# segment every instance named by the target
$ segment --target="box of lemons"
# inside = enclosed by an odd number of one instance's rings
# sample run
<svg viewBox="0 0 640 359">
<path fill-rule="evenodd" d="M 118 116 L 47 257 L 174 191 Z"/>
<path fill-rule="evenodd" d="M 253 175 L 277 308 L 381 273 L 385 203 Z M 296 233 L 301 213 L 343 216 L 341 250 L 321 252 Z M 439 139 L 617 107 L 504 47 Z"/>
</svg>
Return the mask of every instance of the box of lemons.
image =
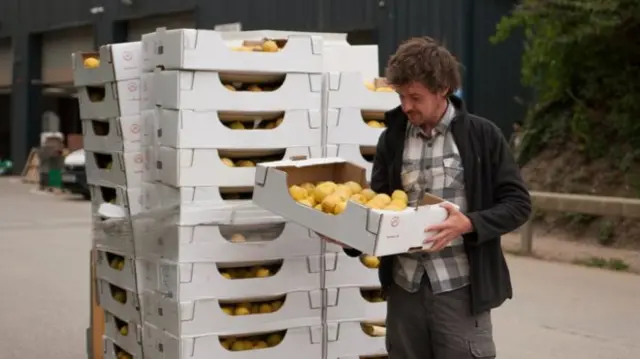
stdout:
<svg viewBox="0 0 640 359">
<path fill-rule="evenodd" d="M 236 262 L 208 262 L 182 263 L 178 264 L 165 262 L 150 265 L 144 272 L 151 271 L 158 274 L 145 276 L 151 278 L 167 278 L 161 281 L 143 279 L 144 285 L 167 294 L 182 301 L 203 298 L 216 298 L 220 300 L 239 298 L 245 298 L 267 296 L 296 291 L 311 291 L 317 289 L 319 280 L 320 256 L 289 257 L 282 259 Z"/>
</svg>

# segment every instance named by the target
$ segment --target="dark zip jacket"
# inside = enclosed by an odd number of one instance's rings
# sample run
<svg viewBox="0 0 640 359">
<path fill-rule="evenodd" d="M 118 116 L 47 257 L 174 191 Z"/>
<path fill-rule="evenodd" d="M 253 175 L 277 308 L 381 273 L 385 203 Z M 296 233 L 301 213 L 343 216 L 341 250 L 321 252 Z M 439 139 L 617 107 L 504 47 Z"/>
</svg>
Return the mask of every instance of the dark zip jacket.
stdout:
<svg viewBox="0 0 640 359">
<path fill-rule="evenodd" d="M 457 115 L 452 121 L 450 129 L 460 153 L 463 166 L 467 204 L 467 216 L 471 220 L 474 229 L 471 233 L 464 235 L 464 244 L 470 266 L 471 314 L 477 314 L 498 307 L 507 299 L 512 298 L 512 289 L 509 271 L 501 247 L 501 236 L 515 230 L 527 221 L 531 212 L 531 199 L 509 146 L 501 131 L 492 122 L 468 113 L 462 100 L 452 95 L 450 100 L 457 110 Z M 385 120 L 388 126 L 379 139 L 372 170 L 371 187 L 375 192 L 391 194 L 395 189 L 402 189 L 401 170 L 406 128 L 409 119 L 398 106 L 385 114 Z M 379 277 L 384 292 L 393 282 L 393 256 L 381 257 Z M 352 249 L 344 249 L 349 256 L 356 256 L 361 253 Z"/>
</svg>

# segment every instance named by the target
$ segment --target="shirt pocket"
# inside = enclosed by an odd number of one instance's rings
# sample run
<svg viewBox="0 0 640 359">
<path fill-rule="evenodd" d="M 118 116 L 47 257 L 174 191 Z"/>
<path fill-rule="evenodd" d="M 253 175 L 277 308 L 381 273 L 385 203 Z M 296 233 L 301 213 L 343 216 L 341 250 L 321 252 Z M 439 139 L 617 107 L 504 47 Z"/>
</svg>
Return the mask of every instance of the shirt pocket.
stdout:
<svg viewBox="0 0 640 359">
<path fill-rule="evenodd" d="M 445 183 L 446 187 L 456 190 L 464 189 L 464 171 L 461 160 L 458 156 L 451 156 L 443 159 L 443 163 L 445 179 Z"/>
</svg>

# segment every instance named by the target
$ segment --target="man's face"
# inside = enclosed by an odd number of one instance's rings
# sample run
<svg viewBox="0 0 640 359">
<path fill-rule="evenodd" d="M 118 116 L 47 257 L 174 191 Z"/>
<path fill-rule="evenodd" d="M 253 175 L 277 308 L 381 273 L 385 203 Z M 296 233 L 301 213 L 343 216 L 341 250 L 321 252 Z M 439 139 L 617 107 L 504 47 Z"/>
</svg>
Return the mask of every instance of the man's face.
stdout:
<svg viewBox="0 0 640 359">
<path fill-rule="evenodd" d="M 406 113 L 410 122 L 417 126 L 422 126 L 426 124 L 433 124 L 437 123 L 441 116 L 446 99 L 444 93 L 441 94 L 433 93 L 420 83 L 414 82 L 409 84 L 395 87 L 396 91 L 400 97 L 402 110 Z"/>
</svg>

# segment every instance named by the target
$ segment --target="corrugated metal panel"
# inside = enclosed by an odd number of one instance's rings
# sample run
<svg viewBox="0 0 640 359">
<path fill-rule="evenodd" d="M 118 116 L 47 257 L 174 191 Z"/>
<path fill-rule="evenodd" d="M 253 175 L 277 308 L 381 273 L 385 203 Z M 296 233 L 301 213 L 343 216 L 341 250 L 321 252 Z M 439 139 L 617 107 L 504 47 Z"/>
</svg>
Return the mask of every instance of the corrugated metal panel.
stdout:
<svg viewBox="0 0 640 359">
<path fill-rule="evenodd" d="M 158 16 L 132 20 L 128 22 L 127 37 L 128 41 L 139 41 L 143 34 L 154 32 L 159 27 L 165 27 L 169 29 L 184 28 L 195 28 L 195 17 L 193 13 L 189 12 L 190 13 L 182 13 Z"/>
<path fill-rule="evenodd" d="M 322 5 L 325 15 L 323 16 L 325 21 L 324 30 L 330 32 L 346 32 L 354 30 L 372 29 L 376 27 L 376 19 L 379 5 L 379 1 L 373 0 L 325 0 Z"/>
<path fill-rule="evenodd" d="M 172 14 L 181 13 L 194 10 L 199 0 L 134 0 L 134 6 L 127 5 L 122 1 L 116 0 L 113 5 L 115 12 L 114 17 L 118 20 L 132 20 L 167 14 Z M 204 0 L 207 1 L 219 1 L 217 0 Z"/>
<path fill-rule="evenodd" d="M 266 1 L 244 0 L 234 0 L 229 2 L 221 1 L 216 2 L 217 11 L 212 11 L 211 16 L 215 17 L 215 23 L 222 24 L 226 23 L 241 22 L 244 29 L 249 30 L 265 29 L 278 30 L 311 31 L 321 31 L 322 23 L 321 1 L 326 0 L 309 0 L 305 1 L 293 0 L 276 0 Z"/>
<path fill-rule="evenodd" d="M 17 0 L 11 0 L 9 1 L 0 1 L 0 38 L 10 35 L 12 30 L 14 30 L 17 22 L 19 11 Z"/>
<path fill-rule="evenodd" d="M 521 59 L 523 48 L 523 36 L 519 33 L 515 34 L 505 42 L 497 45 L 490 44 L 489 38 L 495 33 L 495 28 L 498 21 L 513 9 L 513 0 L 483 0 L 475 4 L 473 12 L 473 18 L 472 59 L 474 68 L 471 88 L 466 91 L 472 98 L 472 110 L 476 113 L 493 121 L 508 135 L 512 132 L 511 126 L 514 121 L 523 119 L 526 109 L 517 99 L 529 99 L 529 92 L 521 85 L 520 78 Z"/>
<path fill-rule="evenodd" d="M 379 18 L 380 59 L 381 71 L 390 57 L 394 52 L 399 44 L 410 37 L 421 36 L 430 36 L 443 43 L 461 62 L 465 57 L 465 27 L 463 14 L 465 0 L 449 0 L 445 1 L 435 0 L 381 0 L 383 4 Z"/>
<path fill-rule="evenodd" d="M 64 84 L 73 82 L 71 62 L 71 53 L 78 51 L 94 51 L 94 40 L 92 27 L 87 26 L 44 33 L 42 36 L 42 82 L 45 84 Z"/>
<path fill-rule="evenodd" d="M 79 0 L 18 0 L 21 12 L 20 20 L 25 22 L 30 31 L 35 32 L 45 32 L 51 29 L 59 29 L 63 27 L 76 26 L 80 24 L 87 24 L 93 21 L 93 16 L 89 11 L 95 1 Z M 19 26 L 25 26 L 24 23 Z"/>
<path fill-rule="evenodd" d="M 0 40 L 0 87 L 10 86 L 12 84 L 13 66 L 13 51 L 10 39 Z"/>
</svg>

